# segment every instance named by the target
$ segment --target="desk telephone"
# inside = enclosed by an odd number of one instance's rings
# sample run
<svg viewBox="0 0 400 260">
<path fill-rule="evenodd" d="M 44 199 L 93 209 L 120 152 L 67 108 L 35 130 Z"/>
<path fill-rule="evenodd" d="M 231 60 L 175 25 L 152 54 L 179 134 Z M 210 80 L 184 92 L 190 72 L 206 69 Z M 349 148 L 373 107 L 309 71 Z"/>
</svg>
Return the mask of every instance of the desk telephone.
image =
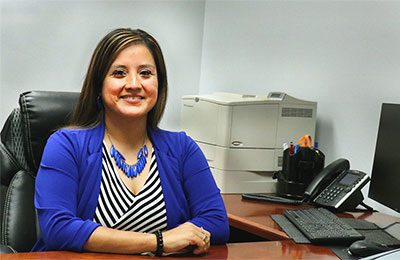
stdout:
<svg viewBox="0 0 400 260">
<path fill-rule="evenodd" d="M 362 203 L 363 197 L 361 190 L 369 180 L 368 174 L 355 170 L 350 170 L 350 165 L 348 160 L 344 159 L 338 159 L 327 166 L 310 182 L 305 191 L 301 200 L 291 199 L 282 197 L 272 196 L 261 194 L 242 194 L 242 198 L 261 200 L 280 203 L 298 205 L 304 202 L 309 202 L 324 207 L 330 208 L 338 211 L 353 210 L 360 204 L 367 206 Z"/>
</svg>

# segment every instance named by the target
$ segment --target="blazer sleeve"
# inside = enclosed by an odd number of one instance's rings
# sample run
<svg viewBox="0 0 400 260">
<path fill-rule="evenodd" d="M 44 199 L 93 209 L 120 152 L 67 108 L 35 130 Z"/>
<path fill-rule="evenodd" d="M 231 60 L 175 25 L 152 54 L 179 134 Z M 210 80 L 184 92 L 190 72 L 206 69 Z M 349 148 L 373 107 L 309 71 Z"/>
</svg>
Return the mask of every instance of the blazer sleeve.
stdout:
<svg viewBox="0 0 400 260">
<path fill-rule="evenodd" d="M 41 234 L 41 238 L 45 245 L 45 250 L 64 250 L 81 251 L 85 243 L 91 234 L 99 225 L 88 219 L 83 219 L 77 216 L 78 195 L 80 178 L 79 173 L 80 155 L 77 138 L 74 138 L 62 131 L 58 131 L 49 138 L 43 153 L 42 159 L 36 180 L 35 199 L 35 205 L 37 209 Z"/>
<path fill-rule="evenodd" d="M 226 209 L 218 187 L 217 186 L 213 177 L 206 159 L 200 148 L 198 146 L 192 139 L 185 134 L 184 151 L 182 168 L 184 179 L 184 191 L 186 195 L 192 217 L 190 221 L 197 226 L 202 227 L 211 233 L 211 244 L 223 244 L 227 242 L 229 237 L 229 227 Z"/>
</svg>

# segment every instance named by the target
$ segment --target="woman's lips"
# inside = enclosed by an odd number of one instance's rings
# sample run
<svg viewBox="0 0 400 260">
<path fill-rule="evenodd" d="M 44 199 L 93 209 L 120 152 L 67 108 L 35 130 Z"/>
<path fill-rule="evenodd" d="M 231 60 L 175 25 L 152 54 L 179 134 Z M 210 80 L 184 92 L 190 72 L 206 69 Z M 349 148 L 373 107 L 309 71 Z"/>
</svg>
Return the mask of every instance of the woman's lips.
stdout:
<svg viewBox="0 0 400 260">
<path fill-rule="evenodd" d="M 134 100 L 139 99 L 143 99 L 143 97 L 141 96 L 121 96 L 122 99 L 136 99 Z"/>
<path fill-rule="evenodd" d="M 136 103 L 144 99 L 144 97 L 138 96 L 121 96 L 121 100 L 122 99 L 128 102 Z"/>
</svg>

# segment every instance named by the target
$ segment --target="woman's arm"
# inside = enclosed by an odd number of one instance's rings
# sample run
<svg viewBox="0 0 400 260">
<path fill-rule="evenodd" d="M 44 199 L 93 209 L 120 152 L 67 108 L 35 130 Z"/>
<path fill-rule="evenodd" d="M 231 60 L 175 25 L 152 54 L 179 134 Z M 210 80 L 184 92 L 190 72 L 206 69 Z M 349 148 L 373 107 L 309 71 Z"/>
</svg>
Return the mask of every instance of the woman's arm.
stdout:
<svg viewBox="0 0 400 260">
<path fill-rule="evenodd" d="M 122 231 L 104 227 L 100 226 L 95 229 L 89 238 L 84 245 L 83 249 L 86 251 L 101 252 L 112 253 L 135 254 L 133 253 L 151 252 L 156 251 L 157 247 L 157 243 L 156 236 L 153 234 L 140 233 L 136 232 Z"/>
<path fill-rule="evenodd" d="M 157 240 L 155 234 L 142 233 L 117 230 L 100 226 L 93 232 L 85 244 L 83 249 L 87 251 L 112 253 L 133 254 L 147 252 L 155 252 L 157 249 Z M 209 247 L 209 239 L 202 239 L 210 237 L 209 233 L 202 230 L 190 223 L 186 223 L 178 227 L 162 233 L 164 253 L 177 252 L 189 246 L 195 246 L 194 254 L 201 254 L 206 252 Z"/>
<path fill-rule="evenodd" d="M 64 250 L 81 251 L 84 244 L 91 234 L 99 225 L 90 219 L 84 218 L 78 215 L 79 192 L 79 186 L 81 179 L 79 168 L 80 161 L 79 156 L 81 155 L 79 145 L 76 137 L 67 131 L 61 130 L 52 135 L 48 140 L 43 153 L 42 159 L 36 180 L 35 199 L 35 205 L 37 209 L 40 228 L 40 238 L 44 245 L 40 250 Z"/>
<path fill-rule="evenodd" d="M 222 244 L 227 242 L 229 237 L 229 227 L 226 209 L 218 188 L 213 177 L 205 157 L 198 145 L 189 137 L 185 136 L 185 152 L 183 162 L 181 166 L 184 178 L 184 189 L 192 216 L 191 222 L 197 226 L 202 227 L 211 233 L 211 244 Z"/>
</svg>

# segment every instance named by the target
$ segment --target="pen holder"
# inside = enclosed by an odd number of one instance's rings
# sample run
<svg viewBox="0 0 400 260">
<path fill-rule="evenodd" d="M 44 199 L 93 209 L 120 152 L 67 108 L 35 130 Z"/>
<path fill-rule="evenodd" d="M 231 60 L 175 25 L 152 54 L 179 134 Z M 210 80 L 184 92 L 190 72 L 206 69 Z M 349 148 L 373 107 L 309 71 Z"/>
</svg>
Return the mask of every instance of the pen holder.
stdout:
<svg viewBox="0 0 400 260">
<path fill-rule="evenodd" d="M 282 170 L 275 173 L 274 178 L 277 178 L 277 194 L 280 196 L 296 199 L 302 199 L 305 190 L 312 180 L 324 167 L 325 156 L 319 149 L 311 147 L 299 147 L 295 153 L 291 154 L 289 153 L 289 149 L 283 150 L 283 159 Z"/>
</svg>

